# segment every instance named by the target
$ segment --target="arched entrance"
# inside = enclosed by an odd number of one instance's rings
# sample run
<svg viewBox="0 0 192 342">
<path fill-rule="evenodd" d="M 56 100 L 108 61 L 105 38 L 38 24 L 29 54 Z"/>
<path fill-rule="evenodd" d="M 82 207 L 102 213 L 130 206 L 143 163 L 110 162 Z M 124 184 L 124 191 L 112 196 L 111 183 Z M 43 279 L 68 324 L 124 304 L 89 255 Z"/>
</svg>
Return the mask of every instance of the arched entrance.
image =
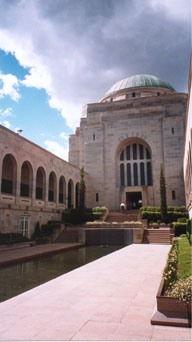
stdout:
<svg viewBox="0 0 192 342">
<path fill-rule="evenodd" d="M 119 201 L 128 202 L 133 206 L 137 208 L 141 206 L 141 200 L 143 205 L 147 205 L 151 204 L 152 190 L 153 181 L 152 170 L 152 152 L 148 144 L 142 139 L 134 137 L 135 138 L 129 138 L 124 141 L 118 146 L 116 155 L 117 167 L 117 186 L 120 188 Z"/>
</svg>

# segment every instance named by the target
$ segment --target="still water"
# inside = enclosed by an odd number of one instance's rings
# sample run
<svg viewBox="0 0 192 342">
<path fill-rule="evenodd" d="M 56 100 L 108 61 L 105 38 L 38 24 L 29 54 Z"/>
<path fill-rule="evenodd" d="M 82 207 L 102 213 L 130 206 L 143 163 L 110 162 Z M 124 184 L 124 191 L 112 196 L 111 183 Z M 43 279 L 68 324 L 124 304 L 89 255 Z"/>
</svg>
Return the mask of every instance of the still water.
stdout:
<svg viewBox="0 0 192 342">
<path fill-rule="evenodd" d="M 59 253 L 24 262 L 0 268 L 0 302 L 4 301 L 26 291 L 46 282 L 61 275 L 95 260 L 123 247 L 125 246 L 88 246 Z"/>
</svg>

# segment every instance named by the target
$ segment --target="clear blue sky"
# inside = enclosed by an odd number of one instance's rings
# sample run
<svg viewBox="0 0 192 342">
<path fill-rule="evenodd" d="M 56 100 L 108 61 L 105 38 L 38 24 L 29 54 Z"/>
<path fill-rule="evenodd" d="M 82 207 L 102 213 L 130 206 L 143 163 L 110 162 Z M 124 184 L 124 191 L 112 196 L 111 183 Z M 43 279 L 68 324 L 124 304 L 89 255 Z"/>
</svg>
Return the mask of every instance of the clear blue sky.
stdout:
<svg viewBox="0 0 192 342">
<path fill-rule="evenodd" d="M 170 83 L 178 92 L 186 92 L 188 83 L 190 48 L 190 0 L 77 0 L 0 0 L 0 123 L 13 131 L 21 128 L 23 136 L 67 160 L 68 142 L 68 136 L 79 126 L 82 108 L 85 104 L 99 101 L 110 87 L 117 81 L 128 76 L 136 74 L 152 74 Z"/>
</svg>

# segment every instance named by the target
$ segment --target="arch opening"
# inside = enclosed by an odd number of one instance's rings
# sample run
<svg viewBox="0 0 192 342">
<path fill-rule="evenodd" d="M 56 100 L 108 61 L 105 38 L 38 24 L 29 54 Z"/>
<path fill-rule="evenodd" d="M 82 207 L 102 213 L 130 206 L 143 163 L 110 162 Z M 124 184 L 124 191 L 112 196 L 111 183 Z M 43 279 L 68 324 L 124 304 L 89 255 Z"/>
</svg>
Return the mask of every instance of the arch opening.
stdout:
<svg viewBox="0 0 192 342">
<path fill-rule="evenodd" d="M 46 182 L 45 177 L 45 170 L 41 167 L 39 167 L 36 174 L 36 199 L 43 200 L 45 200 L 45 186 Z"/>
<path fill-rule="evenodd" d="M 33 196 L 32 195 L 32 178 L 33 180 L 32 173 L 32 168 L 31 164 L 27 161 L 25 161 L 22 165 L 21 170 L 21 174 L 20 191 L 20 196 L 29 197 Z"/>
<path fill-rule="evenodd" d="M 2 165 L 2 174 L 1 187 L 1 191 L 2 193 L 11 194 L 15 195 L 16 193 L 17 172 L 17 164 L 15 159 L 12 154 L 8 154 L 4 157 Z"/>
</svg>

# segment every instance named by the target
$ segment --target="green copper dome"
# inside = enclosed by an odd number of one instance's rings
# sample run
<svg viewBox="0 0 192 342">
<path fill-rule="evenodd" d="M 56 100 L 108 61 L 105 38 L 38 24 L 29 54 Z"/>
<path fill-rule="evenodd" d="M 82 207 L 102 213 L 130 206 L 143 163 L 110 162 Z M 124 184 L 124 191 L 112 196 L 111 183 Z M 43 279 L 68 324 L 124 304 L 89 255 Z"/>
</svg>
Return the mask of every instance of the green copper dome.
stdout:
<svg viewBox="0 0 192 342">
<path fill-rule="evenodd" d="M 175 90 L 169 83 L 162 80 L 155 76 L 149 75 L 133 75 L 135 76 L 130 76 L 126 78 L 119 81 L 112 86 L 108 91 L 105 96 L 118 91 L 129 88 L 142 87 L 157 87 L 166 88 L 175 91 Z"/>
</svg>

